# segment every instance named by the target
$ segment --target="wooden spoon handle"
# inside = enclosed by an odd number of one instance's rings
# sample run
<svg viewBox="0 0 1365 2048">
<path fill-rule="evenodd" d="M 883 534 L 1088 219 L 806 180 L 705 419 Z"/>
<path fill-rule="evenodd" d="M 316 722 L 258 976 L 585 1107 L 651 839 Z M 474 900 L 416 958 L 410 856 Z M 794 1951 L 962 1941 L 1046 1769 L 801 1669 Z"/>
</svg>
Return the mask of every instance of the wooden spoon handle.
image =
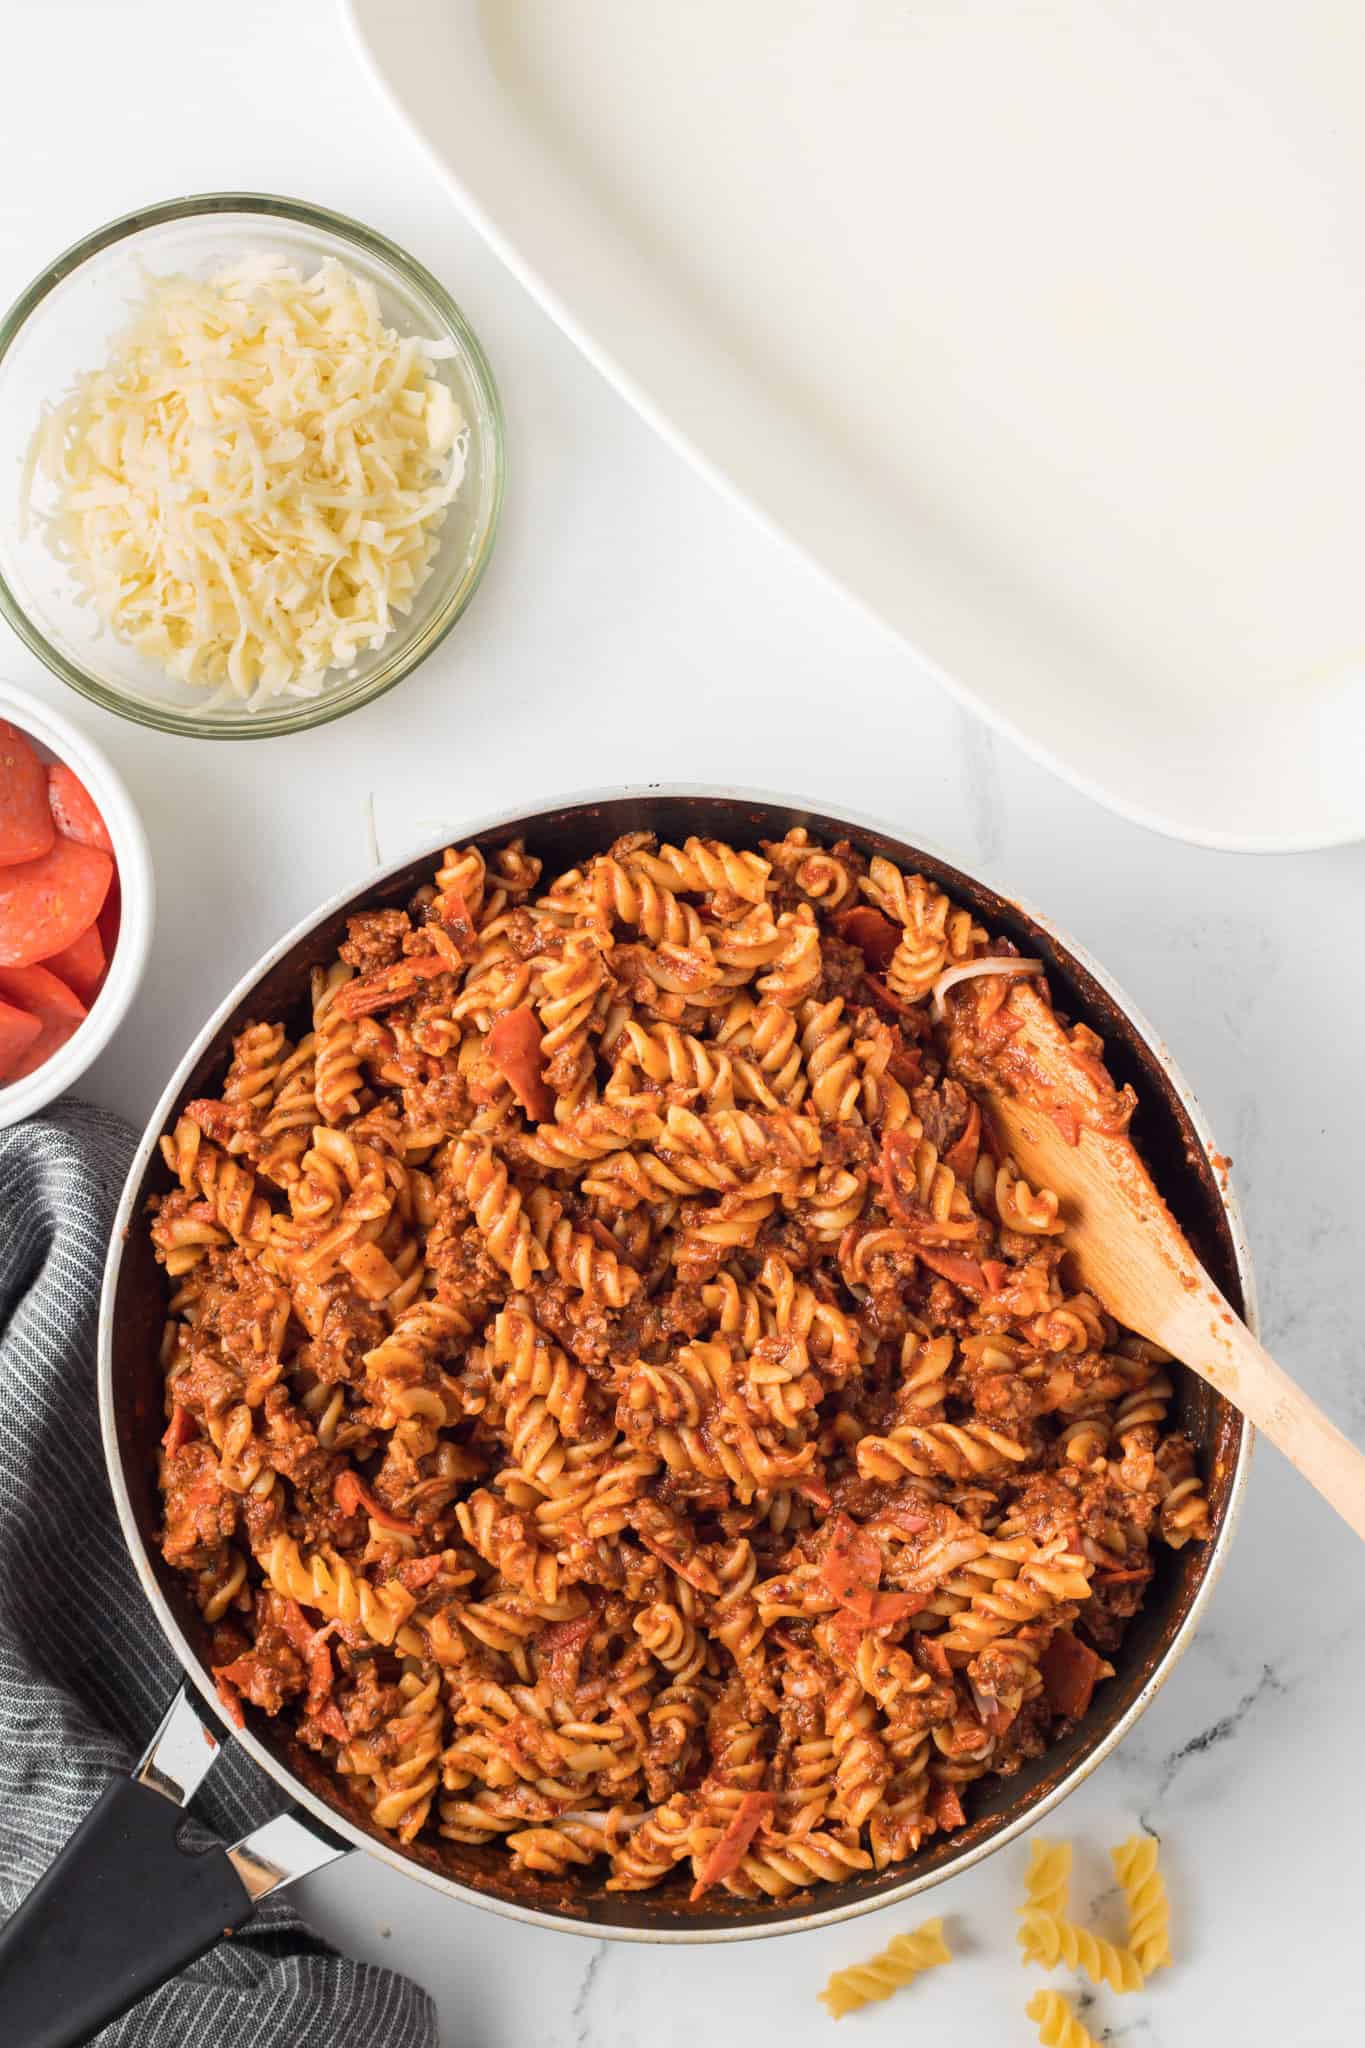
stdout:
<svg viewBox="0 0 1365 2048">
<path fill-rule="evenodd" d="M 1010 1071 L 987 1086 L 986 1105 L 997 1136 L 1034 1188 L 1050 1188 L 1061 1198 L 1068 1247 L 1081 1282 L 1118 1322 L 1161 1345 L 1220 1392 L 1276 1445 L 1360 1537 L 1365 1538 L 1365 1457 L 1266 1354 L 1201 1266 L 1113 1113 L 1112 1088 L 1094 1061 L 1070 1038 L 1038 988 L 1018 981 L 1005 1002 L 1015 1029 L 1009 1037 Z M 1059 1104 L 1073 1108 L 1079 1128 L 1066 1133 L 1054 1115 Z"/>
<path fill-rule="evenodd" d="M 1168 1321 L 1157 1339 L 1226 1396 L 1281 1452 L 1360 1537 L 1365 1538 L 1365 1453 L 1348 1439 L 1261 1346 L 1209 1282 L 1208 1291 Z M 1212 1317 L 1208 1312 L 1216 1301 L 1219 1311 Z"/>
</svg>

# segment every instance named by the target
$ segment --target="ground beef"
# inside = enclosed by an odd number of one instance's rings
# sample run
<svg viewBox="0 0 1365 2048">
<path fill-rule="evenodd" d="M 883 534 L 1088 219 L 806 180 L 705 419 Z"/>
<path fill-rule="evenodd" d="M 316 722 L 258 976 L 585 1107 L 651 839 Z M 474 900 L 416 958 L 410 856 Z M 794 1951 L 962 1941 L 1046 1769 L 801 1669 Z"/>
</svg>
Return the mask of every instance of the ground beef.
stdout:
<svg viewBox="0 0 1365 2048">
<path fill-rule="evenodd" d="M 915 1112 L 922 1122 L 926 1139 L 935 1146 L 941 1155 L 947 1152 L 966 1127 L 970 1105 L 967 1092 L 958 1081 L 949 1078 L 936 1085 L 923 1084 L 913 1091 L 912 1101 Z"/>
<path fill-rule="evenodd" d="M 276 1387 L 267 1394 L 264 1406 L 265 1435 L 270 1463 L 281 1475 L 297 1485 L 321 1475 L 335 1461 L 319 1445 L 316 1433 L 306 1413 L 299 1409 L 284 1388 Z"/>
<path fill-rule="evenodd" d="M 203 1568 L 214 1561 L 222 1546 L 234 1534 L 238 1517 L 237 1497 L 223 1486 L 219 1477 L 217 1455 L 209 1442 L 201 1438 L 186 1444 L 166 1458 L 163 1484 L 165 1499 L 165 1529 L 162 1547 L 168 1562 L 182 1568 Z"/>
<path fill-rule="evenodd" d="M 413 929 L 406 911 L 387 909 L 358 914 L 348 919 L 348 940 L 339 947 L 339 957 L 363 974 L 392 966 L 402 957 L 404 937 Z"/>
<path fill-rule="evenodd" d="M 350 1296 L 339 1296 L 327 1303 L 318 1334 L 301 1352 L 302 1361 L 320 1383 L 358 1383 L 364 1376 L 363 1355 L 378 1345 L 387 1333 L 387 1323 L 378 1312 Z"/>
<path fill-rule="evenodd" d="M 202 1423 L 222 1415 L 242 1399 L 242 1376 L 238 1367 L 225 1358 L 210 1332 L 196 1329 L 191 1342 L 190 1365 L 176 1379 L 174 1389 L 176 1402 Z"/>
<path fill-rule="evenodd" d="M 970 1380 L 970 1399 L 978 1415 L 1008 1433 L 1028 1421 L 1037 1410 L 1037 1394 L 1034 1383 L 1025 1380 L 1014 1371 L 982 1374 Z"/>
<path fill-rule="evenodd" d="M 403 1088 L 403 1100 L 406 1119 L 414 1128 L 434 1126 L 445 1134 L 456 1134 L 466 1128 L 472 1108 L 467 1081 L 455 1068 L 443 1068 L 424 1080 L 413 1082 Z"/>
<path fill-rule="evenodd" d="M 822 972 L 816 998 L 821 1002 L 828 1002 L 839 996 L 851 1005 L 862 993 L 867 973 L 867 966 L 862 950 L 826 931 L 821 938 L 821 960 Z"/>
<path fill-rule="evenodd" d="M 384 1677 L 378 1667 L 378 1661 L 371 1653 L 357 1655 L 352 1649 L 342 1648 L 339 1652 L 339 1662 L 345 1669 L 334 1689 L 334 1694 L 352 1737 L 368 1736 L 401 1711 L 405 1699 L 398 1684 Z"/>
<path fill-rule="evenodd" d="M 536 925 L 525 908 L 520 907 L 510 913 L 506 921 L 506 937 L 514 954 L 520 959 L 528 960 L 547 950 L 549 943 L 546 933 Z"/>
<path fill-rule="evenodd" d="M 872 1166 L 878 1158 L 878 1142 L 876 1136 L 866 1125 L 849 1123 L 823 1125 L 821 1132 L 821 1159 L 823 1164 L 835 1166 Z"/>
<path fill-rule="evenodd" d="M 278 1596 L 265 1592 L 257 1598 L 257 1620 L 252 1648 L 228 1665 L 217 1667 L 216 1675 L 245 1700 L 271 1714 L 277 1714 L 283 1705 L 306 1689 L 307 1673 L 304 1659 L 291 1631 L 282 1619 Z"/>
<path fill-rule="evenodd" d="M 1013 1775 L 1023 1763 L 1042 1755 L 1047 1747 L 1052 1718 L 1045 1695 L 1040 1694 L 1032 1700 L 1025 1702 L 1010 1726 L 998 1741 L 992 1757 L 992 1769 L 1004 1776 Z"/>
</svg>

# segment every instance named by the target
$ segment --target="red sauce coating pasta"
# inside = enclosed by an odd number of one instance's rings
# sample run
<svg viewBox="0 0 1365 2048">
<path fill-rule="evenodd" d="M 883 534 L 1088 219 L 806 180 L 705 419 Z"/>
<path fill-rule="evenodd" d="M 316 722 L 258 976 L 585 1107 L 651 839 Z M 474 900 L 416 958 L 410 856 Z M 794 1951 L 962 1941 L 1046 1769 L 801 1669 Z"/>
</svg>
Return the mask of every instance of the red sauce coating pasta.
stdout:
<svg viewBox="0 0 1365 2048">
<path fill-rule="evenodd" d="M 311 1014 L 244 1030 L 218 1097 L 192 1103 L 162 1145 L 174 1182 L 150 1226 L 169 1280 L 163 1551 L 195 1584 L 225 1699 L 286 1717 L 399 1840 L 499 1841 L 525 1871 L 761 1900 L 900 1862 L 966 1815 L 973 1779 L 1014 1770 L 1087 1706 L 1151 1573 L 1152 1545 L 1204 1536 L 1208 1518 L 1191 1445 L 1168 1427 L 1169 1362 L 1067 1286 L 1056 1203 L 995 1154 L 959 1049 L 992 1040 L 1008 974 L 952 979 L 939 1027 L 930 1012 L 938 978 L 1002 948 L 929 881 L 796 833 L 757 850 L 631 835 L 546 888 L 530 852 L 452 850 L 408 911 L 364 913 L 332 968 L 316 971 Z"/>
</svg>

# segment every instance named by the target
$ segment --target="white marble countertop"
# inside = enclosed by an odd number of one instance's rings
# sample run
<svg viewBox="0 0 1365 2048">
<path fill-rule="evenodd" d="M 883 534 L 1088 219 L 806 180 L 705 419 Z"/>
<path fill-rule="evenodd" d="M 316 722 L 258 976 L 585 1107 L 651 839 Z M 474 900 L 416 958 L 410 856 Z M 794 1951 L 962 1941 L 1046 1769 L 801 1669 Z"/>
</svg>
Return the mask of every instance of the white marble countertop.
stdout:
<svg viewBox="0 0 1365 2048">
<path fill-rule="evenodd" d="M 152 964 L 136 1014 L 90 1077 L 90 1092 L 140 1121 L 193 1028 L 270 939 L 370 864 L 368 806 L 386 860 L 464 817 L 586 785 L 664 779 L 760 784 L 884 815 L 1042 906 L 1091 947 L 1160 1027 L 1204 1103 L 1247 1211 L 1269 1346 L 1350 1431 L 1365 1439 L 1360 1320 L 1350 1309 L 1363 1258 L 1357 1173 L 1365 1126 L 1358 1071 L 1365 998 L 1365 847 L 1303 857 L 1230 857 L 1165 842 L 1110 816 L 989 735 L 927 679 L 909 655 L 688 472 L 581 360 L 466 226 L 366 81 L 328 1 L 47 0 L 11 11 L 0 95 L 0 303 L 64 246 L 106 217 L 170 193 L 232 186 L 295 193 L 361 216 L 417 252 L 453 289 L 486 345 L 507 402 L 510 480 L 502 535 L 483 590 L 452 638 L 417 675 L 372 709 L 300 738 L 231 747 L 162 738 L 78 704 L 6 635 L 0 673 L 61 703 L 107 748 L 143 807 L 164 892 Z M 1365 1809 L 1357 1728 L 1365 1674 L 1365 1563 L 1352 1541 L 1270 1450 L 1261 1450 L 1234 1553 L 1197 1641 L 1139 1728 L 1053 1822 L 1082 1845 L 1077 1900 L 1109 1890 L 1105 1848 L 1142 1818 L 1160 1832 L 1176 1914 L 1178 1965 L 1140 1999 L 1099 1998 L 1091 2017 L 1104 2039 L 1168 2048 L 1196 2041 L 1342 2048 L 1365 2035 L 1365 1986 L 1349 1946 L 1359 1910 L 1349 1875 Z M 860 2041 L 1030 2042 L 1029 1979 L 1013 1958 L 1011 1921 L 1024 1855 L 1017 1847 L 916 1905 L 813 1934 L 718 1949 L 631 1947 L 547 1934 L 452 1904 L 367 1860 L 352 1859 L 307 1885 L 303 1908 L 323 1932 L 417 1976 L 439 2001 L 443 2043 L 502 2048 L 825 2040 L 831 2025 L 813 1999 L 827 1972 L 939 1910 L 962 1960 L 851 2023 Z"/>
</svg>

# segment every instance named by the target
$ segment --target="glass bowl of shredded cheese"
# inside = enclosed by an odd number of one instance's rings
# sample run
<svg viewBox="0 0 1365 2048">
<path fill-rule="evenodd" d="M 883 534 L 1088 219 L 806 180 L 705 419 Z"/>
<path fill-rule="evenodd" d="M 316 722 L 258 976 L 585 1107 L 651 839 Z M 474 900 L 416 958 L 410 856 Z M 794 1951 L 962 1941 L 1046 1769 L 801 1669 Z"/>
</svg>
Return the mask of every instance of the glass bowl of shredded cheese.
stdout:
<svg viewBox="0 0 1365 2048">
<path fill-rule="evenodd" d="M 169 202 L 109 224 L 60 257 L 18 299 L 0 326 L 0 609 L 31 649 L 66 682 L 106 708 L 168 731 L 221 738 L 269 737 L 337 717 L 390 689 L 436 646 L 467 607 L 491 552 L 503 486 L 502 417 L 495 384 L 480 346 L 447 291 L 420 265 L 371 229 L 307 204 L 263 195 L 210 194 Z"/>
</svg>

